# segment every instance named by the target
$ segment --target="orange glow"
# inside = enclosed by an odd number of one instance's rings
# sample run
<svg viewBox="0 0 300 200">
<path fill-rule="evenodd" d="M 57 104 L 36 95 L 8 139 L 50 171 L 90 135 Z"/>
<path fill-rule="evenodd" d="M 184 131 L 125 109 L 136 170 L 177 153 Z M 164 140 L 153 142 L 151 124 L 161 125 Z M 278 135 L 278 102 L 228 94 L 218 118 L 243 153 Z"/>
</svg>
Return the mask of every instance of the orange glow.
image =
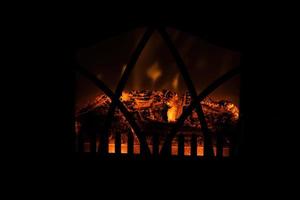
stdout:
<svg viewBox="0 0 300 200">
<path fill-rule="evenodd" d="M 170 123 L 174 123 L 179 118 L 186 107 L 190 105 L 191 99 L 190 95 L 186 93 L 182 95 L 176 93 L 168 90 L 163 92 L 161 91 L 138 91 L 132 90 L 134 91 L 124 91 L 120 99 L 125 105 L 129 112 L 135 112 L 137 117 L 137 121 L 142 128 L 147 127 L 144 129 L 146 136 L 152 136 L 152 132 L 159 133 L 163 135 L 169 131 Z M 219 131 L 218 123 L 214 121 L 221 121 L 221 123 L 227 123 L 228 120 L 234 126 L 239 117 L 239 108 L 228 100 L 216 101 L 208 97 L 201 101 L 203 111 L 207 117 L 208 126 L 213 132 Z M 111 154 L 115 153 L 115 141 L 114 136 L 115 130 L 122 134 L 121 141 L 121 154 L 127 154 L 127 135 L 129 132 L 133 133 L 134 139 L 133 150 L 134 148 L 134 154 L 140 154 L 140 147 L 139 142 L 130 125 L 120 111 L 117 109 L 116 116 L 117 122 L 110 133 L 108 149 Z M 187 140 L 193 134 L 200 134 L 201 126 L 197 114 L 194 110 L 186 120 L 182 132 Z M 81 114 L 85 114 L 90 112 L 98 106 L 103 110 L 108 109 L 111 101 L 106 95 L 100 95 Z M 197 145 L 197 156 L 203 156 L 203 138 L 198 136 Z M 174 139 L 172 143 L 171 150 L 171 155 L 178 155 L 178 141 Z M 184 156 L 191 156 L 191 146 L 189 142 L 184 142 Z M 223 156 L 229 156 L 229 149 L 228 145 L 231 141 L 227 141 L 223 149 Z M 76 134 L 79 135 L 81 127 L 86 127 L 76 120 L 75 125 Z M 84 147 L 86 152 L 90 152 L 89 148 L 90 144 L 87 140 Z M 176 75 L 173 82 L 173 86 L 177 88 L 178 75 Z M 150 150 L 154 149 L 151 143 L 147 140 Z M 100 116 L 102 113 L 95 109 L 95 110 Z M 217 147 L 213 147 L 215 153 Z M 97 142 L 97 146 L 99 147 L 99 142 Z M 157 123 L 159 126 L 155 127 Z"/>
<path fill-rule="evenodd" d="M 131 98 L 130 94 L 127 92 L 122 92 L 121 101 L 129 101 Z"/>
<path fill-rule="evenodd" d="M 235 120 L 238 120 L 239 116 L 239 109 L 237 108 L 238 107 L 233 104 L 233 103 L 229 103 L 226 105 L 226 109 L 232 113 L 234 117 Z"/>
<path fill-rule="evenodd" d="M 170 122 L 174 122 L 179 118 L 182 113 L 183 101 L 183 99 L 179 99 L 178 95 L 177 94 L 167 102 L 167 104 L 170 108 L 169 107 L 167 114 L 169 123 Z"/>
<path fill-rule="evenodd" d="M 168 120 L 170 122 L 175 122 L 176 120 L 180 115 L 182 111 L 181 106 L 181 104 L 178 98 L 178 95 L 177 94 L 167 102 L 167 105 L 170 107 L 167 112 Z"/>
<path fill-rule="evenodd" d="M 178 155 L 178 148 L 177 143 L 174 142 L 172 145 L 171 150 L 171 155 L 175 156 Z M 197 156 L 203 156 L 204 154 L 204 149 L 203 145 L 198 144 L 197 149 Z M 111 139 L 108 148 L 109 146 L 108 153 L 113 154 L 115 153 L 115 145 Z M 184 150 L 184 155 L 187 156 L 191 156 L 191 147 L 187 145 L 185 145 Z M 121 144 L 121 154 L 127 154 L 128 145 L 126 144 Z M 139 144 L 135 144 L 133 149 L 135 154 L 137 155 L 140 154 L 140 146 Z M 224 157 L 228 157 L 229 155 L 229 149 L 228 147 L 224 147 L 223 150 L 223 155 Z M 84 144 L 85 152 L 90 152 L 90 142 L 89 144 L 88 142 Z M 213 147 L 214 155 L 216 155 L 216 147 Z M 150 150 L 152 150 L 153 146 L 151 145 L 149 145 Z M 161 150 L 162 146 L 160 145 L 159 149 Z M 97 148 L 99 145 L 99 143 L 97 143 Z"/>
<path fill-rule="evenodd" d="M 181 74 L 177 73 L 172 82 L 172 86 L 175 91 L 178 89 L 179 77 L 179 75 Z"/>
<path fill-rule="evenodd" d="M 170 122 L 175 122 L 176 120 L 176 116 L 177 110 L 176 106 L 174 106 L 170 108 L 167 113 L 169 123 Z"/>
<path fill-rule="evenodd" d="M 237 106 L 230 102 L 224 102 L 224 106 L 219 106 L 221 105 L 217 103 L 212 101 L 207 101 L 205 100 L 201 102 L 202 105 L 206 105 L 212 108 L 216 109 L 223 110 L 232 114 L 233 118 L 233 120 L 238 120 L 239 118 L 239 110 Z"/>
<path fill-rule="evenodd" d="M 147 74 L 150 79 L 152 80 L 153 84 L 154 86 L 154 84 L 158 78 L 162 75 L 162 71 L 161 71 L 157 62 L 155 63 L 147 70 Z"/>
</svg>

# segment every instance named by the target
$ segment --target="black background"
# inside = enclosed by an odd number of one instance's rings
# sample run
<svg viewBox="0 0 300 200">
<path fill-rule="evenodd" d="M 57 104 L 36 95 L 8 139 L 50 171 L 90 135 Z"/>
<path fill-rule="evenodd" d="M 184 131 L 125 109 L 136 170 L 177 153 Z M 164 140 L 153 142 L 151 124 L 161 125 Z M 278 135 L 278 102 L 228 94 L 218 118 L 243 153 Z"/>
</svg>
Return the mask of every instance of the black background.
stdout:
<svg viewBox="0 0 300 200">
<path fill-rule="evenodd" d="M 292 79 L 298 75 L 291 70 L 296 66 L 293 60 L 296 42 L 293 38 L 295 24 L 292 17 L 287 20 L 281 14 L 262 12 L 262 14 L 243 16 L 239 13 L 221 13 L 215 10 L 204 14 L 201 10 L 169 11 L 169 9 L 157 11 L 152 10 L 148 12 L 124 11 L 114 10 L 99 13 L 92 16 L 87 15 L 83 12 L 79 12 L 74 15 L 63 14 L 63 17 L 50 15 L 41 20 L 37 20 L 39 15 L 32 16 L 34 23 L 29 19 L 21 22 L 21 40 L 26 41 L 26 45 L 17 46 L 22 55 L 30 60 L 23 63 L 17 74 L 23 82 L 17 85 L 17 96 L 22 96 L 26 109 L 22 117 L 14 118 L 30 128 L 27 134 L 21 134 L 22 145 L 11 149 L 26 156 L 26 163 L 42 165 L 51 170 L 55 169 L 67 174 L 76 179 L 80 174 L 84 174 L 97 181 L 102 180 L 110 185 L 121 180 L 133 179 L 135 183 L 143 188 L 143 184 L 149 180 L 156 181 L 151 188 L 163 188 L 170 183 L 179 188 L 183 187 L 192 180 L 200 183 L 204 177 L 212 181 L 206 185 L 226 185 L 226 181 L 214 183 L 217 177 L 239 183 L 251 177 L 259 183 L 260 178 L 275 179 L 283 172 L 283 176 L 289 171 L 280 167 L 293 167 L 292 162 L 297 160 L 294 155 L 296 147 L 292 142 L 296 136 L 296 132 L 292 129 L 295 119 L 290 113 L 296 113 L 297 101 L 293 96 L 297 93 L 296 86 L 297 79 Z M 213 43 L 242 52 L 242 90 L 241 103 L 244 109 L 244 137 L 241 156 L 238 160 L 225 162 L 197 162 L 145 161 L 117 161 L 111 162 L 80 158 L 74 152 L 72 115 L 74 103 L 74 78 L 72 70 L 74 54 L 78 48 L 92 44 L 123 31 L 129 30 L 137 26 L 144 26 L 150 24 L 170 25 L 195 34 Z M 97 174 L 101 177 L 107 179 L 98 179 Z M 24 126 L 19 126 L 22 131 Z M 197 183 L 192 185 L 197 188 Z M 18 104 L 18 99 L 14 98 Z"/>
</svg>

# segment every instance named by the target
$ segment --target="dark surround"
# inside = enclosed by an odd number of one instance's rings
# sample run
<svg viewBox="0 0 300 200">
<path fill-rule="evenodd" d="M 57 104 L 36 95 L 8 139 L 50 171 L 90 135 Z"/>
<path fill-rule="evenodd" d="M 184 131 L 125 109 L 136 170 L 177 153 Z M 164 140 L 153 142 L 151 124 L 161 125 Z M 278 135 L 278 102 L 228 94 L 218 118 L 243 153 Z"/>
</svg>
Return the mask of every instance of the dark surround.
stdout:
<svg viewBox="0 0 300 200">
<path fill-rule="evenodd" d="M 281 66 L 286 63 L 281 61 L 279 55 L 284 55 L 284 50 L 274 48 L 274 41 L 283 42 L 277 37 L 273 37 L 274 30 L 267 30 L 263 23 L 258 22 L 249 24 L 238 20 L 206 19 L 195 16 L 191 17 L 174 15 L 153 19 L 149 17 L 128 17 L 124 16 L 113 18 L 105 17 L 92 21 L 88 20 L 74 21 L 73 25 L 66 26 L 62 24 L 54 28 L 54 34 L 48 32 L 46 45 L 51 46 L 43 53 L 48 54 L 47 59 L 42 61 L 49 67 L 49 73 L 39 79 L 45 79 L 45 96 L 48 106 L 41 116 L 47 114 L 43 120 L 48 121 L 40 124 L 39 130 L 49 127 L 42 138 L 47 144 L 40 146 L 54 158 L 64 162 L 68 160 L 75 161 L 82 160 L 72 153 L 74 146 L 72 139 L 73 118 L 73 100 L 74 90 L 72 68 L 74 59 L 73 54 L 78 48 L 88 46 L 123 31 L 127 31 L 137 26 L 144 26 L 149 24 L 166 24 L 191 33 L 218 45 L 237 50 L 243 54 L 242 66 L 242 93 L 241 100 L 245 115 L 243 154 L 241 161 L 253 164 L 276 159 L 277 155 L 273 153 L 279 143 L 278 138 L 282 138 L 282 133 L 289 134 L 283 125 L 286 113 L 284 109 L 274 110 L 287 100 L 282 96 L 278 96 L 278 88 L 282 88 L 282 81 L 278 82 L 278 76 L 283 76 L 287 74 L 281 71 Z M 192 169 L 196 169 L 201 163 L 193 165 Z M 274 57 L 280 59 L 275 61 Z M 45 101 L 40 105 L 44 106 Z M 227 162 L 220 165 L 227 165 Z M 231 163 L 229 167 L 235 165 Z M 91 162 L 87 159 L 86 163 Z"/>
<path fill-rule="evenodd" d="M 19 131 L 3 130 L 1 143 L 4 144 L 4 161 L 2 158 L 2 170 L 7 176 L 5 188 L 9 187 L 24 194 L 49 195 L 65 191 L 68 197 L 80 195 L 80 191 L 84 191 L 84 195 L 95 194 L 96 198 L 105 199 L 105 193 L 112 197 L 116 195 L 135 197 L 139 199 L 146 199 L 152 195 L 156 199 L 164 196 L 169 198 L 183 194 L 181 199 L 201 198 L 208 194 L 210 199 L 216 195 L 222 197 L 240 197 L 245 200 L 250 196 L 256 197 L 264 195 L 268 197 L 281 195 L 287 198 L 298 185 L 294 183 L 299 173 L 297 149 L 299 149 L 298 129 L 292 129 L 299 124 L 297 107 L 299 103 L 297 95 L 299 90 L 299 54 L 298 11 L 285 10 L 282 2 L 276 9 L 272 6 L 277 3 L 268 3 L 267 7 L 256 4 L 254 9 L 247 6 L 243 9 L 231 7 L 241 13 L 233 13 L 222 6 L 223 12 L 195 5 L 193 11 L 188 10 L 170 13 L 174 0 L 164 12 L 158 12 L 153 8 L 147 13 L 144 9 L 154 2 L 138 2 L 141 8 L 132 8 L 130 12 L 125 6 L 121 14 L 117 8 L 109 9 L 100 4 L 95 11 L 76 10 L 76 15 L 69 15 L 70 4 L 67 9 L 57 5 L 53 10 L 49 5 L 42 7 L 32 5 L 30 10 L 23 5 L 20 12 L 15 9 L 20 4 L 13 6 L 13 11 L 4 15 L 3 40 L 17 53 L 11 56 L 9 63 L 2 62 L 2 78 L 4 89 L 7 85 L 9 97 L 3 93 L 2 98 L 14 104 L 3 104 L 3 110 L 8 109 L 10 115 L 2 114 L 6 126 L 5 118 L 13 119 L 13 123 L 8 126 Z M 243 52 L 242 97 L 245 116 L 243 157 L 237 162 L 179 162 L 151 161 L 133 162 L 119 161 L 107 162 L 85 158 L 79 158 L 72 151 L 73 147 L 72 134 L 73 122 L 74 78 L 72 72 L 72 55 L 78 47 L 87 46 L 124 30 L 154 22 L 168 23 L 212 41 L 228 45 Z M 187 2 L 180 1 L 180 8 L 186 7 Z M 17 60 L 16 68 L 9 66 Z M 94 13 L 94 17 L 87 17 L 89 13 Z M 56 8 L 61 8 L 60 14 L 56 12 Z M 161 7 L 162 1 L 154 7 Z M 47 13 L 46 8 L 52 9 Z M 4 27 L 9 24 L 9 28 Z"/>
</svg>

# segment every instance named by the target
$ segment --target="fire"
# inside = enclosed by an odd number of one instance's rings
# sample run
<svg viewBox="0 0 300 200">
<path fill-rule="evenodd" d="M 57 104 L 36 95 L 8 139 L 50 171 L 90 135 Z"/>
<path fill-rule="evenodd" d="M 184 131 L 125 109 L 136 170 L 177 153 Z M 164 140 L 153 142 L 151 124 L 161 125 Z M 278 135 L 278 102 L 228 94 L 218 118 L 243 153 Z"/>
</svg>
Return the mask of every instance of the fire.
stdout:
<svg viewBox="0 0 300 200">
<path fill-rule="evenodd" d="M 168 90 L 157 91 L 145 90 L 132 90 L 130 91 L 124 91 L 120 99 L 128 110 L 130 112 L 134 115 L 138 124 L 144 132 L 145 136 L 152 136 L 153 133 L 159 134 L 162 138 L 170 131 L 171 123 L 174 123 L 180 117 L 182 113 L 191 103 L 191 97 L 189 92 L 181 94 Z M 222 131 L 222 127 L 235 127 L 239 117 L 239 108 L 228 100 L 216 101 L 206 97 L 201 103 L 208 127 L 212 133 L 216 133 L 218 131 Z M 87 106 L 81 109 L 76 118 L 75 128 L 77 136 L 82 132 L 88 138 L 88 130 L 101 129 L 100 127 L 102 126 L 111 102 L 110 98 L 105 95 L 100 95 L 91 103 Z M 114 133 L 117 131 L 122 134 L 122 153 L 126 153 L 127 146 L 126 141 L 127 141 L 126 136 L 128 132 L 134 133 L 134 131 L 129 124 L 125 117 L 118 108 L 115 114 L 115 119 L 112 125 L 110 134 L 109 143 L 110 154 L 114 152 Z M 201 133 L 201 125 L 198 119 L 197 113 L 194 110 L 189 117 L 187 117 L 180 131 L 189 141 L 190 134 L 198 134 L 199 138 L 197 145 L 198 150 L 198 155 L 203 155 L 203 145 Z M 139 144 L 138 139 L 134 135 L 134 149 L 139 148 Z M 172 154 L 176 154 L 177 143 L 176 139 L 174 145 L 172 143 Z M 190 151 L 190 146 L 186 142 L 185 153 L 187 155 Z M 228 146 L 224 146 L 224 151 L 228 151 Z M 99 126 L 93 122 L 97 120 L 99 121 Z M 87 119 L 92 119 L 91 121 L 87 121 Z M 151 140 L 149 144 L 151 147 Z"/>
<path fill-rule="evenodd" d="M 157 62 L 155 63 L 147 70 L 147 74 L 150 79 L 151 77 L 151 79 L 153 83 L 153 85 L 154 85 L 156 81 L 162 74 L 162 72 L 159 67 L 159 65 Z"/>
<path fill-rule="evenodd" d="M 176 120 L 177 107 L 175 106 L 174 106 L 170 108 L 167 113 L 169 123 L 170 122 L 175 122 Z"/>
<path fill-rule="evenodd" d="M 129 93 L 127 92 L 122 92 L 121 99 L 121 101 L 127 102 L 125 101 L 130 101 L 131 97 Z"/>
<path fill-rule="evenodd" d="M 233 104 L 234 103 L 229 103 L 226 105 L 226 109 L 233 114 L 235 120 L 237 120 L 239 117 L 239 109 L 237 108 L 238 107 Z"/>
<path fill-rule="evenodd" d="M 131 91 L 124 91 L 120 99 L 125 105 L 129 112 L 135 113 L 139 113 L 140 119 L 147 121 L 151 119 L 158 122 L 175 122 L 181 115 L 184 109 L 188 107 L 190 103 L 191 99 L 190 95 L 187 93 L 183 95 L 179 95 L 175 92 L 169 90 L 161 91 L 139 90 L 133 90 Z M 239 118 L 239 111 L 238 107 L 231 102 L 226 100 L 219 101 L 215 101 L 209 98 L 207 98 L 200 103 L 203 107 L 205 115 L 211 120 L 209 122 L 213 127 L 214 119 L 222 118 L 224 113 L 232 122 L 236 122 Z M 79 111 L 78 115 L 95 111 L 105 113 L 108 108 L 111 101 L 105 94 L 100 96 L 96 97 L 94 101 Z M 199 128 L 200 124 L 194 120 L 187 124 Z M 191 115 L 191 119 L 197 119 L 197 114 L 193 111 Z"/>
<path fill-rule="evenodd" d="M 167 113 L 168 121 L 169 122 L 175 122 L 177 118 L 181 115 L 182 110 L 181 108 L 181 104 L 179 100 L 177 93 L 176 95 L 167 102 L 167 105 L 171 108 L 169 108 Z"/>
</svg>

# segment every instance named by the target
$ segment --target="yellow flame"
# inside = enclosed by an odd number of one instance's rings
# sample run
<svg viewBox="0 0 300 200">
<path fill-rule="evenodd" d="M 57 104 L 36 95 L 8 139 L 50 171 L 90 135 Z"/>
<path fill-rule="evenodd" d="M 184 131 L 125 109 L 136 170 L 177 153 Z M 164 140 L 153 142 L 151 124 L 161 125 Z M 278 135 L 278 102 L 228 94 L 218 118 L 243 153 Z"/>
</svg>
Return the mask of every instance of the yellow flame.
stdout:
<svg viewBox="0 0 300 200">
<path fill-rule="evenodd" d="M 170 122 L 175 122 L 176 120 L 177 108 L 178 107 L 175 106 L 171 107 L 169 110 L 168 108 L 167 114 L 169 123 Z"/>
<path fill-rule="evenodd" d="M 158 78 L 162 75 L 162 71 L 161 71 L 157 62 L 155 63 L 147 70 L 147 74 L 150 79 L 151 77 L 151 80 L 153 81 L 153 85 L 155 83 Z"/>
<path fill-rule="evenodd" d="M 122 91 L 121 100 L 122 101 L 130 101 L 131 97 L 129 93 L 125 91 L 123 93 Z"/>
<path fill-rule="evenodd" d="M 177 95 L 175 95 L 171 100 L 167 102 L 167 105 L 170 107 L 167 112 L 168 121 L 171 122 L 175 122 L 178 116 L 180 108 L 179 107 L 179 102 L 178 102 L 179 100 Z"/>
</svg>

